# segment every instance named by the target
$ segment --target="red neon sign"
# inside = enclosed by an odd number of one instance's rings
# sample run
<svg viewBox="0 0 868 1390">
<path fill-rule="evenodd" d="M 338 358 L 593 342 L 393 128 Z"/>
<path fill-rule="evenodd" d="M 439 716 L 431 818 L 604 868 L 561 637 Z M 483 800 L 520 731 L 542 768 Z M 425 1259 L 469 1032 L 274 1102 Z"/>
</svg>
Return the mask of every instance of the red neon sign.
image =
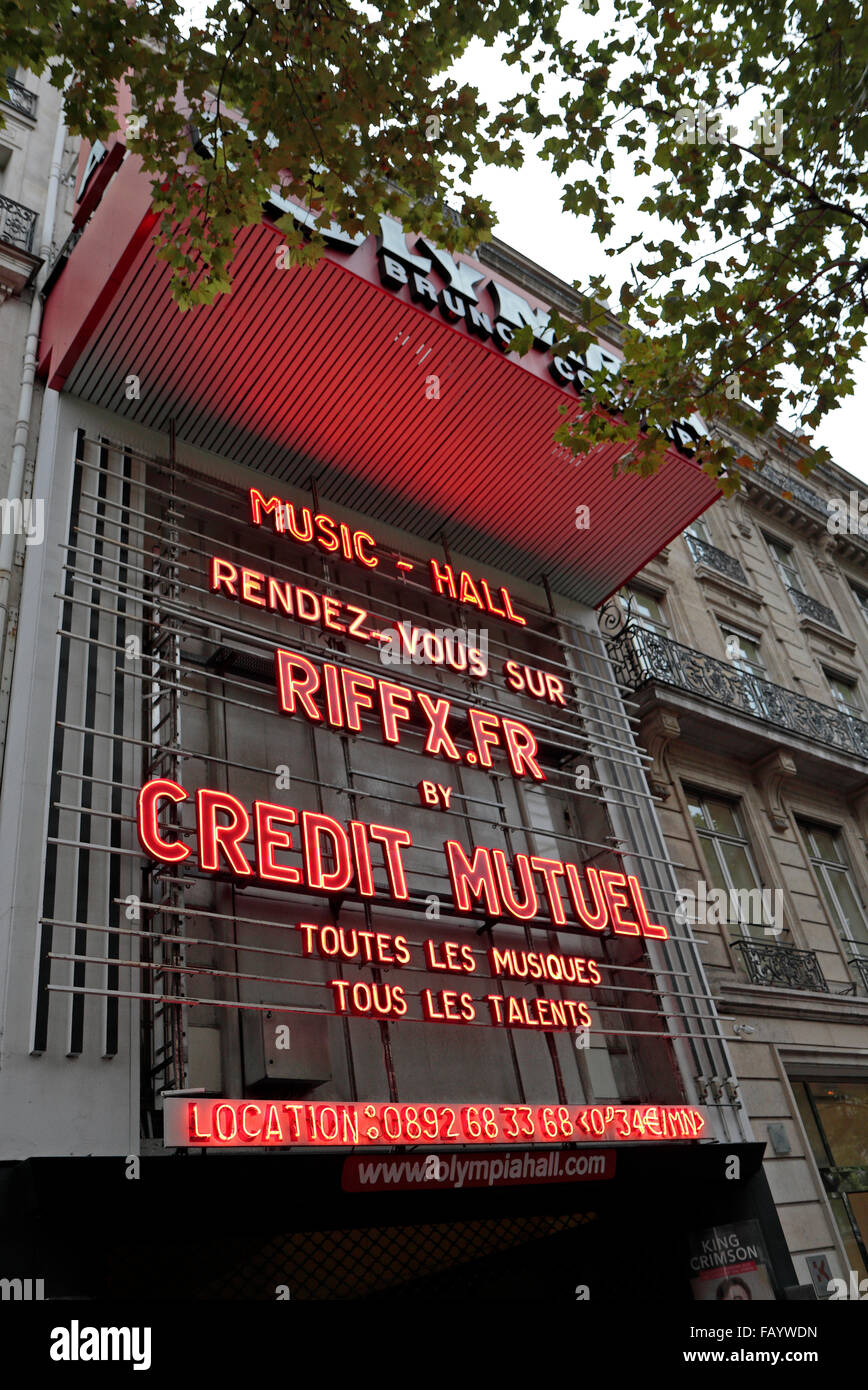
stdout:
<svg viewBox="0 0 868 1390">
<path fill-rule="evenodd" d="M 473 607 L 492 616 L 502 618 L 522 626 L 526 625 L 526 620 L 515 612 L 509 592 L 503 585 L 499 589 L 501 604 L 496 603 L 487 581 L 483 577 L 476 582 L 467 571 L 460 571 L 457 576 L 451 564 L 442 564 L 432 557 L 429 561 L 429 575 L 433 592 L 451 599 L 460 604 Z"/>
<path fill-rule="evenodd" d="M 185 789 L 170 779 L 161 778 L 150 781 L 140 790 L 137 802 L 137 827 L 140 844 L 147 855 L 166 863 L 180 863 L 192 853 L 189 847 L 181 841 L 167 842 L 161 834 L 158 823 L 159 804 L 161 800 L 179 803 L 188 798 Z"/>
<path fill-rule="evenodd" d="M 696 1140 L 705 1133 L 707 1122 L 702 1110 L 688 1105 L 537 1105 L 356 1102 L 306 1102 L 223 1099 L 165 1098 L 165 1144 L 170 1147 L 363 1147 L 429 1144 L 433 1145 L 530 1144 Z"/>
<path fill-rule="evenodd" d="M 314 514 L 308 506 L 297 507 L 276 497 L 266 499 L 258 489 L 252 487 L 249 492 L 252 525 L 263 525 L 263 514 L 270 515 L 276 532 L 304 544 L 314 543 L 327 553 L 341 552 L 344 559 L 357 562 L 368 568 L 376 568 L 379 563 L 378 557 L 370 552 L 376 548 L 376 543 L 367 532 L 339 523 L 324 513 Z"/>
<path fill-rule="evenodd" d="M 364 643 L 379 639 L 383 634 L 368 625 L 369 612 L 360 606 L 272 576 L 256 570 L 239 566 L 224 557 L 212 556 L 209 570 L 209 587 L 211 592 L 310 625 L 350 636 Z"/>
<path fill-rule="evenodd" d="M 462 761 L 462 755 L 448 726 L 456 720 L 449 698 L 433 699 L 424 692 L 347 667 L 322 666 L 299 653 L 280 648 L 276 652 L 276 678 L 280 709 L 288 715 L 301 715 L 315 723 L 326 723 L 335 728 L 361 732 L 363 711 L 377 712 L 385 742 L 400 745 L 404 725 L 421 722 L 425 736 L 424 751 L 433 756 L 443 756 L 452 761 Z M 514 776 L 547 780 L 537 761 L 538 744 L 531 730 L 521 721 L 475 707 L 466 711 L 466 731 L 473 746 L 464 754 L 463 761 L 489 770 L 493 765 L 491 749 L 504 751 Z"/>
<path fill-rule="evenodd" d="M 377 845 L 389 884 L 389 895 L 398 902 L 410 898 L 402 852 L 414 842 L 405 828 L 353 821 L 347 829 L 331 816 L 255 800 L 251 814 L 230 792 L 203 788 L 196 792 L 196 831 L 199 866 L 205 872 L 227 872 L 247 879 L 255 874 L 264 881 L 329 893 L 353 890 L 363 897 L 375 897 L 370 845 Z M 668 938 L 666 926 L 651 922 L 641 886 L 634 876 L 567 863 L 551 858 L 518 854 L 513 859 L 523 887 L 520 898 L 513 889 L 504 853 L 478 845 L 471 859 L 459 841 L 449 840 L 443 844 L 457 913 L 478 915 L 481 909 L 492 919 L 532 920 L 544 903 L 551 923 L 560 928 L 568 924 L 561 884 L 565 882 L 577 928 L 664 939 Z M 179 863 L 192 852 L 183 839 L 167 840 L 157 820 L 162 800 L 177 804 L 189 798 L 183 787 L 168 779 L 154 779 L 140 790 L 137 807 L 139 840 L 147 855 L 164 863 Z M 301 866 L 285 864 L 275 854 L 295 850 L 295 834 L 300 842 Z M 594 899 L 596 912 L 588 911 L 580 881 L 582 872 Z M 245 846 L 250 836 L 255 844 L 255 866 Z M 635 911 L 635 918 L 623 916 L 627 907 Z"/>
<path fill-rule="evenodd" d="M 369 533 L 336 521 L 326 513 L 315 513 L 307 506 L 298 507 L 275 496 L 266 499 L 258 489 L 249 489 L 252 525 L 265 526 L 265 516 L 270 517 L 274 531 L 301 544 L 314 544 L 330 555 L 340 553 L 343 558 L 372 569 L 380 566 L 380 557 L 374 554 L 376 543 Z M 521 626 L 526 626 L 526 619 L 516 613 L 510 593 L 504 586 L 498 586 L 496 598 L 485 577 L 474 578 L 468 571 L 455 571 L 452 565 L 432 558 L 428 562 L 429 578 L 432 592 L 455 602 Z M 412 571 L 413 565 L 399 557 L 395 562 L 399 572 Z M 264 576 L 254 574 L 248 585 L 255 590 L 257 579 L 264 582 Z M 258 602 L 258 597 L 248 601 Z"/>
<path fill-rule="evenodd" d="M 331 893 L 353 886 L 361 896 L 375 896 L 369 842 L 380 845 L 392 898 L 404 901 L 409 895 L 401 852 L 413 843 L 408 831 L 395 827 L 351 821 L 349 831 L 328 815 L 305 811 L 300 815 L 295 808 L 255 800 L 250 816 L 244 806 L 229 792 L 204 788 L 196 792 L 196 835 L 200 868 L 206 872 L 227 872 L 245 879 L 255 874 L 266 881 Z M 144 851 L 152 858 L 174 864 L 188 857 L 192 849 L 181 840 L 167 841 L 158 824 L 158 813 L 163 799 L 175 803 L 189 799 L 185 789 L 167 779 L 154 779 L 140 790 L 137 805 L 138 835 Z M 284 864 L 275 859 L 276 850 L 290 851 L 296 848 L 292 826 L 297 829 L 302 867 Z M 255 852 L 255 867 L 244 847 L 252 829 Z M 329 853 L 335 867 L 326 869 L 325 854 Z"/>
<path fill-rule="evenodd" d="M 651 922 L 641 886 L 635 877 L 587 866 L 580 870 L 577 865 L 539 856 L 514 855 L 514 866 L 519 872 L 523 887 L 522 899 L 518 900 L 511 885 L 504 853 L 478 845 L 470 859 L 460 842 L 448 839 L 444 844 L 456 911 L 462 914 L 484 913 L 496 920 L 507 916 L 523 922 L 535 915 L 537 899 L 546 904 L 551 922 L 559 928 L 567 923 L 560 884 L 565 879 L 571 908 L 580 928 L 596 931 L 609 930 L 616 934 L 666 939 L 669 935 L 666 926 Z M 595 911 L 589 912 L 579 876 L 584 877 L 594 899 Z M 531 873 L 539 875 L 544 891 L 541 895 L 533 889 Z M 623 909 L 631 903 L 638 919 L 623 918 Z"/>
</svg>

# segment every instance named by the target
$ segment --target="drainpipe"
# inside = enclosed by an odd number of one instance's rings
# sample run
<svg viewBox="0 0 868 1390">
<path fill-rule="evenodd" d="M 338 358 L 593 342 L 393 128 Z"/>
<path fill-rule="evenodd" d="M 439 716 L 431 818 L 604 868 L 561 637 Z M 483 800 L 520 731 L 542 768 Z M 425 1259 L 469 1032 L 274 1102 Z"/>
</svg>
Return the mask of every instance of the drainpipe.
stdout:
<svg viewBox="0 0 868 1390">
<path fill-rule="evenodd" d="M 41 291 L 50 268 L 49 261 L 53 238 L 66 130 L 62 97 L 58 117 L 42 222 L 42 231 L 38 254 L 43 262 L 35 282 L 23 357 L 18 406 L 7 491 L 8 499 L 20 499 L 23 510 L 26 455 L 29 438 L 38 344 L 43 308 Z M 9 613 L 11 584 L 17 537 L 11 528 L 0 533 L 0 673 L 8 672 L 11 663 L 7 661 L 7 637 L 14 642 L 14 634 L 9 634 Z M 0 760 L 5 749 L 5 729 Z"/>
</svg>

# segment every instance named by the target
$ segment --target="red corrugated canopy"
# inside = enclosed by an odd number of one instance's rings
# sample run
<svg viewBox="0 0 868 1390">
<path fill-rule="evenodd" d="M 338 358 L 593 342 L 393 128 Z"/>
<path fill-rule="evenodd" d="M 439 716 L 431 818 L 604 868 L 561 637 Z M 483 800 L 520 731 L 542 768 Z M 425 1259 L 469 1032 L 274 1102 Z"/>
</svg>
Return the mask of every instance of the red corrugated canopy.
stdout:
<svg viewBox="0 0 868 1390">
<path fill-rule="evenodd" d="M 656 477 L 612 476 L 617 447 L 605 446 L 579 461 L 552 441 L 565 402 L 571 416 L 582 411 L 581 397 L 551 380 L 543 352 L 511 357 L 434 313 L 376 282 L 374 239 L 347 258 L 331 251 L 315 268 L 277 268 L 282 236 L 267 220 L 238 234 L 232 292 L 209 305 L 181 312 L 168 294 L 169 269 L 153 255 L 150 187 L 137 158 L 128 155 L 50 292 L 43 323 L 39 368 L 51 387 L 68 391 L 140 424 L 165 432 L 174 417 L 177 438 L 304 489 L 315 475 L 320 498 L 433 540 L 443 530 L 453 550 L 536 583 L 544 573 L 555 591 L 595 606 L 605 600 L 720 495 L 712 480 L 674 448 Z M 128 399 L 124 384 L 131 373 L 141 381 L 140 399 Z M 576 508 L 589 507 L 589 528 L 576 529 Z M 534 307 L 539 302 L 516 289 Z"/>
</svg>

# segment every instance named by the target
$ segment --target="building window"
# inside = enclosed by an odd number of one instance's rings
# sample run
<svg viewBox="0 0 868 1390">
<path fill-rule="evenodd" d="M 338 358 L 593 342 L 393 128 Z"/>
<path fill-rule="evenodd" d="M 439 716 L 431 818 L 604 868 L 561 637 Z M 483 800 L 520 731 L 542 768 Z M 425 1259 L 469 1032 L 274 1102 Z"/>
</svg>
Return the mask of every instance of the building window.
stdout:
<svg viewBox="0 0 868 1390">
<path fill-rule="evenodd" d="M 820 1170 L 850 1267 L 864 1277 L 868 1269 L 868 1082 L 835 1082 L 810 1080 L 793 1082 L 794 1094 L 815 1162 Z"/>
<path fill-rule="evenodd" d="M 703 557 L 704 547 L 713 546 L 713 542 L 707 525 L 703 518 L 699 516 L 683 533 L 689 549 L 695 561 L 700 561 Z"/>
<path fill-rule="evenodd" d="M 629 605 L 631 619 L 636 625 L 664 636 L 668 636 L 668 625 L 663 608 L 663 600 L 643 589 L 631 585 L 622 590 L 622 598 L 625 608 Z"/>
<path fill-rule="evenodd" d="M 866 623 L 868 623 L 868 591 L 860 589 L 856 586 L 851 584 L 851 591 L 856 602 L 859 606 Z"/>
<path fill-rule="evenodd" d="M 687 537 L 693 537 L 707 544 L 713 544 L 709 529 L 703 517 L 699 516 L 685 531 L 684 534 Z"/>
<path fill-rule="evenodd" d="M 710 882 L 713 888 L 723 890 L 726 905 L 721 914 L 733 937 L 750 937 L 770 941 L 766 929 L 775 926 L 769 908 L 769 894 L 764 894 L 751 849 L 736 803 L 709 796 L 702 792 L 687 791 L 687 797 L 690 816 L 699 838 Z"/>
<path fill-rule="evenodd" d="M 854 954 L 868 958 L 868 920 L 857 893 L 850 865 L 845 854 L 840 830 L 804 823 L 801 828 L 805 837 L 811 862 L 818 878 L 825 905 L 833 924 L 843 941 L 854 948 Z"/>
<path fill-rule="evenodd" d="M 863 710 L 859 696 L 856 681 L 835 674 L 824 668 L 824 674 L 836 703 L 844 712 L 861 717 Z"/>
<path fill-rule="evenodd" d="M 761 656 L 759 639 L 752 637 L 740 630 L 721 622 L 721 631 L 723 636 L 727 658 L 739 669 L 745 672 L 762 678 L 765 674 L 765 667 Z"/>
<path fill-rule="evenodd" d="M 760 650 L 759 640 L 729 625 L 720 623 L 727 658 L 736 668 L 749 676 L 761 679 L 765 676 L 765 669 Z M 763 712 L 756 692 L 749 681 L 742 683 L 742 697 L 748 711 L 759 717 Z"/>
<path fill-rule="evenodd" d="M 804 582 L 792 547 L 773 537 L 766 535 L 765 539 L 784 585 L 788 589 L 792 588 L 804 593 Z"/>
<path fill-rule="evenodd" d="M 832 609 L 811 595 L 806 588 L 793 548 L 784 542 L 765 534 L 765 539 L 775 563 L 778 572 L 794 608 L 801 618 L 809 619 L 840 632 L 841 628 L 839 620 Z"/>
</svg>

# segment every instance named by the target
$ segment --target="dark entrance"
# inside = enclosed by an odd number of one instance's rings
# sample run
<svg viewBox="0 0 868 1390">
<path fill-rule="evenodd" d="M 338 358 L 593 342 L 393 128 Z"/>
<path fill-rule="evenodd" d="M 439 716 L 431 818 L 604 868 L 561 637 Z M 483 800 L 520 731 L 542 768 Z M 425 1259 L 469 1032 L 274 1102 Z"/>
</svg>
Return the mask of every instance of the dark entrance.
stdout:
<svg viewBox="0 0 868 1390">
<path fill-rule="evenodd" d="M 585 1286 L 593 1303 L 691 1302 L 688 1261 L 691 1232 L 753 1218 L 761 1224 L 778 1296 L 796 1280 L 761 1165 L 762 1145 L 661 1145 L 618 1149 L 614 1176 L 610 1180 L 466 1189 L 348 1192 L 341 1190 L 342 1156 L 204 1153 L 142 1159 L 140 1180 L 126 1180 L 123 1158 L 34 1160 L 4 1168 L 4 1265 L 45 1274 L 47 1297 L 184 1301 L 338 1300 L 343 1301 L 517 1300 L 574 1302 Z M 739 1179 L 725 1177 L 733 1155 L 740 1159 Z"/>
</svg>

